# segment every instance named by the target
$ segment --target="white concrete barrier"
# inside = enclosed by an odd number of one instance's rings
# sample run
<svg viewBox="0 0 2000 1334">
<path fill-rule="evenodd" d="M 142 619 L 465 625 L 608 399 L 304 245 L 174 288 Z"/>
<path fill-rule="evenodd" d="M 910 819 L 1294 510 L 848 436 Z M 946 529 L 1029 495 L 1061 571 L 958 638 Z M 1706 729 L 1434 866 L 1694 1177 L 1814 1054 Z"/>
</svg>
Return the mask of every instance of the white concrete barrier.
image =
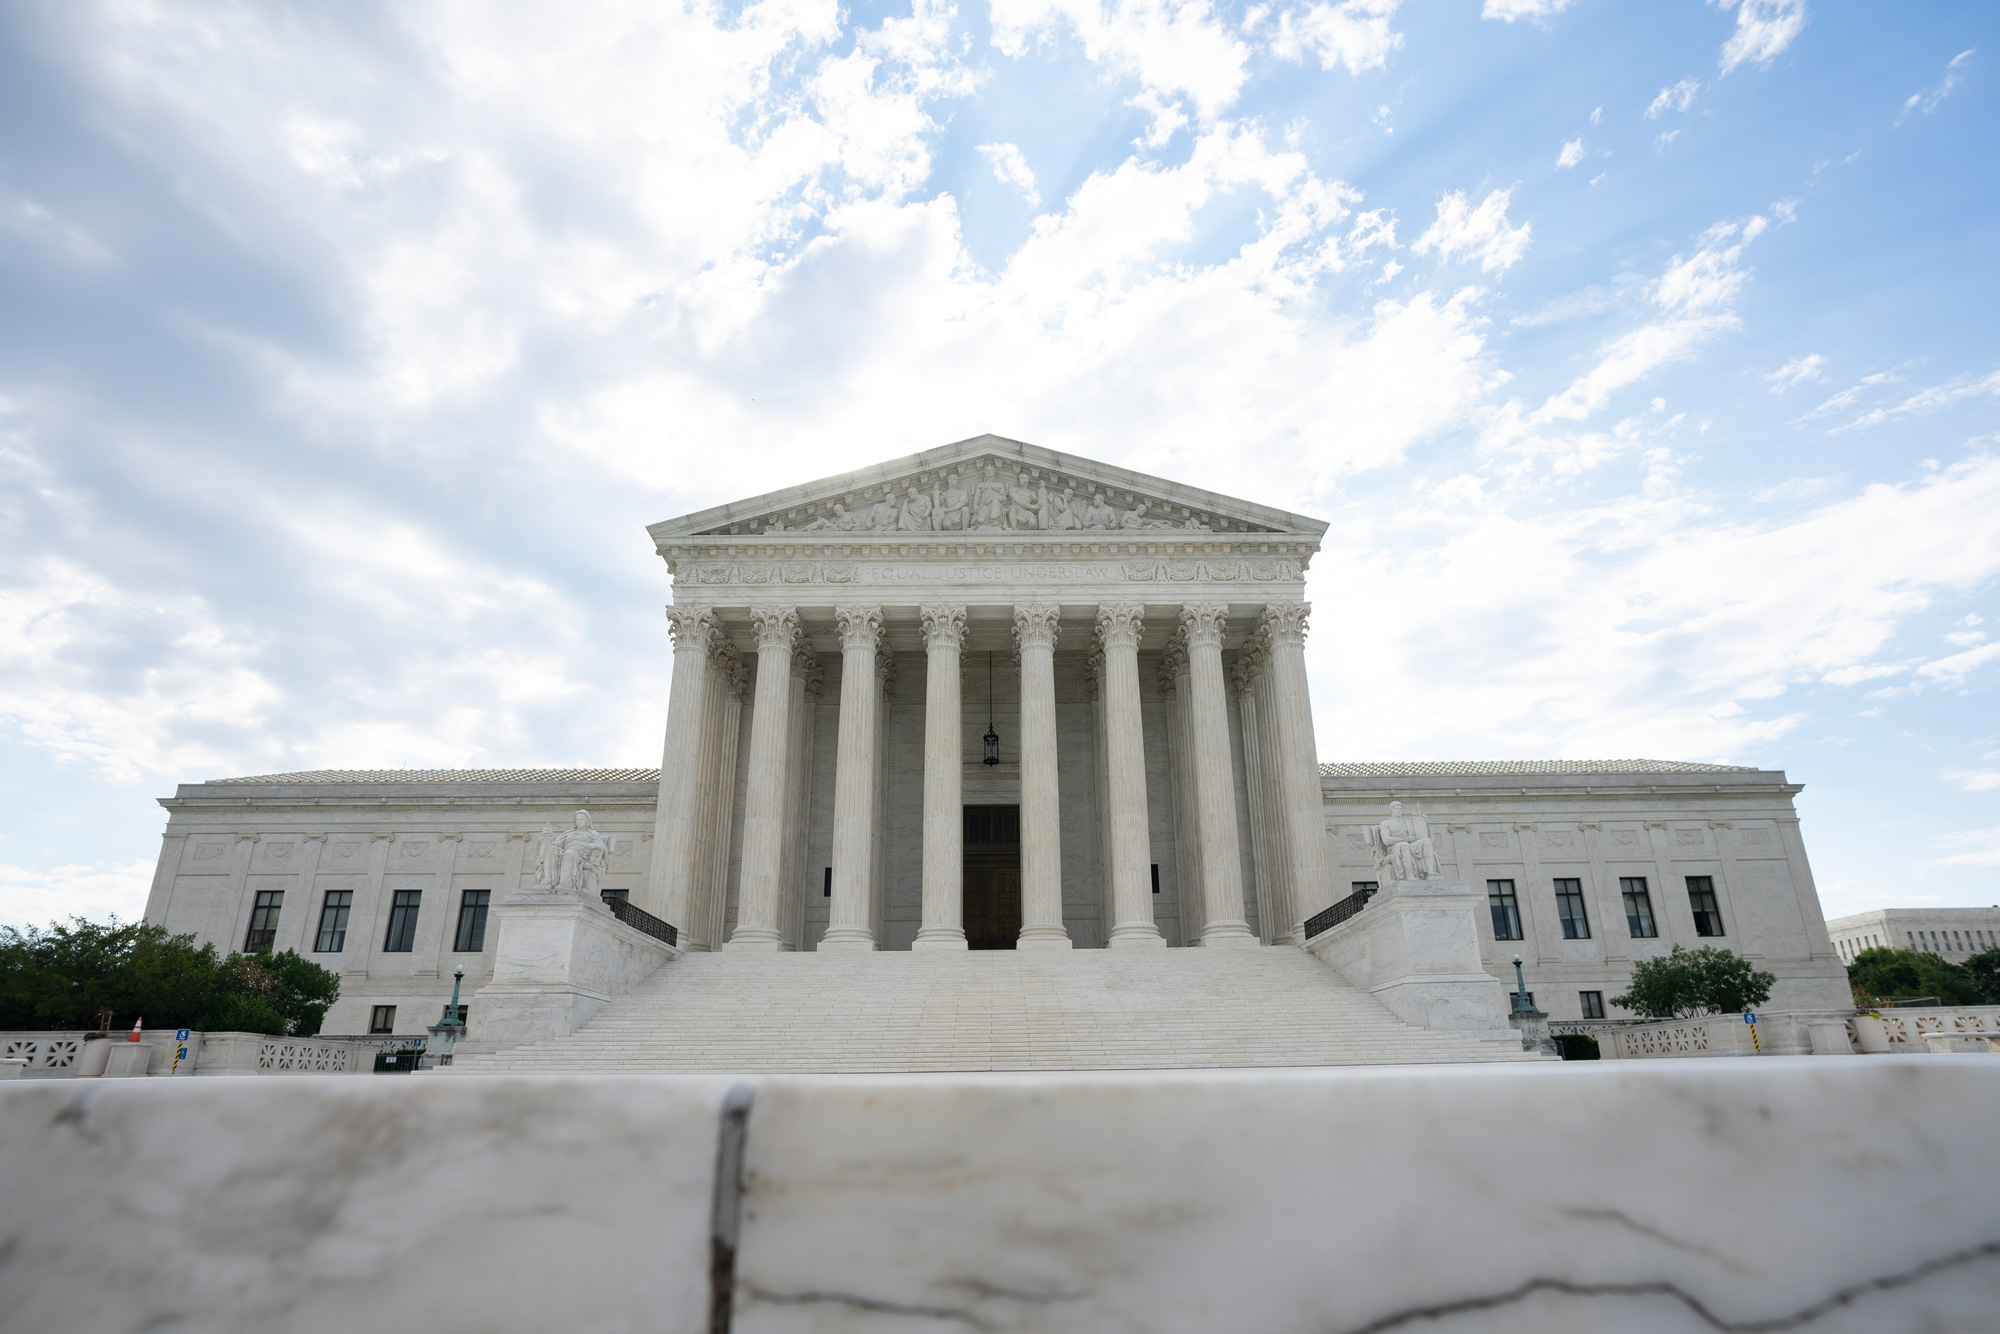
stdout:
<svg viewBox="0 0 2000 1334">
<path fill-rule="evenodd" d="M 785 1077 L 747 1085 L 748 1115 L 729 1115 L 730 1080 L 687 1076 L 10 1082 L 0 1097 L 0 1328 L 30 1330 L 181 1328 L 226 1331 L 478 1330 L 849 1331 L 1326 1331 L 1330 1334 L 1597 1334 L 1756 1328 L 1837 1331 L 1989 1330 L 2000 1303 L 2000 1163 L 1980 1150 L 2000 1095 L 2000 1060 L 1931 1055 L 1836 1061 L 1800 1058 L 1098 1075 Z M 1859 1206 L 1894 1225 L 1856 1226 Z"/>
</svg>

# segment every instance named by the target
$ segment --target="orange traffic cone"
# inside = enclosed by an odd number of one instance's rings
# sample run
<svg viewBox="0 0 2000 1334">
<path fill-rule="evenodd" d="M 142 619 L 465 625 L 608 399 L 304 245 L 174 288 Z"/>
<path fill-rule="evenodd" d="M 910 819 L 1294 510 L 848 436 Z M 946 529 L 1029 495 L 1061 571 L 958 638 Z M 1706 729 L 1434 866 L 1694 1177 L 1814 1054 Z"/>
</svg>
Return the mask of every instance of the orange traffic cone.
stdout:
<svg viewBox="0 0 2000 1334">
<path fill-rule="evenodd" d="M 137 1043 L 141 1041 L 141 1034 L 143 1022 L 143 1016 L 138 1016 L 128 1036 L 128 1042 Z"/>
</svg>

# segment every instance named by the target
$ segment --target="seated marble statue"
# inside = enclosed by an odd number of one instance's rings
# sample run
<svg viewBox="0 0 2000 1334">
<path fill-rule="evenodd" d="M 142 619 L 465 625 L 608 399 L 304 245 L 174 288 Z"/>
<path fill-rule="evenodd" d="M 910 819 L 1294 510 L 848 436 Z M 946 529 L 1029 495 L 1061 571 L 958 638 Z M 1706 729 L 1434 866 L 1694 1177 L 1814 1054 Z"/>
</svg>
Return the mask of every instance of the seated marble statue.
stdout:
<svg viewBox="0 0 2000 1334">
<path fill-rule="evenodd" d="M 1370 844 L 1375 853 L 1378 873 L 1387 870 L 1387 879 L 1394 881 L 1435 878 L 1440 874 L 1430 833 L 1420 804 L 1413 815 L 1403 816 L 1401 801 L 1391 801 L 1390 816 L 1370 829 Z"/>
<path fill-rule="evenodd" d="M 541 867 L 540 883 L 544 888 L 561 890 L 576 894 L 587 903 L 594 904 L 600 901 L 602 877 L 606 869 L 610 848 L 609 840 L 592 826 L 591 818 L 586 811 L 577 811 L 571 829 L 558 834 L 546 823 L 538 850 Z"/>
</svg>

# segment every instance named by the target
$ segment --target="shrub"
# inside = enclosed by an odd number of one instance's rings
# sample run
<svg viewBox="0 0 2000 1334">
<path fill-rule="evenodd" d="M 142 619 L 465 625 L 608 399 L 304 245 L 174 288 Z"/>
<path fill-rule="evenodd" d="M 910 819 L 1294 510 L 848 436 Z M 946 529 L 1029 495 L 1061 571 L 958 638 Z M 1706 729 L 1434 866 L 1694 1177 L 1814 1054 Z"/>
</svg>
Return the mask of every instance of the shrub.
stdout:
<svg viewBox="0 0 2000 1334">
<path fill-rule="evenodd" d="M 1601 1058 L 1600 1046 L 1596 1038 L 1586 1034 L 1559 1034 L 1553 1036 L 1563 1060 L 1597 1060 Z"/>
<path fill-rule="evenodd" d="M 1642 1015 L 1667 1018 L 1745 1011 L 1767 1001 L 1776 975 L 1754 970 L 1750 964 L 1728 950 L 1708 945 L 1692 951 L 1676 944 L 1669 955 L 1636 963 L 1628 992 L 1612 998 L 1611 1003 Z"/>
<path fill-rule="evenodd" d="M 1981 974 L 1925 952 L 1879 947 L 1862 951 L 1848 967 L 1849 984 L 1859 1005 L 1878 998 L 1934 996 L 1945 1005 L 1979 1004 L 1988 998 Z M 1982 954 L 1967 964 L 1976 963 L 1988 957 Z"/>
</svg>

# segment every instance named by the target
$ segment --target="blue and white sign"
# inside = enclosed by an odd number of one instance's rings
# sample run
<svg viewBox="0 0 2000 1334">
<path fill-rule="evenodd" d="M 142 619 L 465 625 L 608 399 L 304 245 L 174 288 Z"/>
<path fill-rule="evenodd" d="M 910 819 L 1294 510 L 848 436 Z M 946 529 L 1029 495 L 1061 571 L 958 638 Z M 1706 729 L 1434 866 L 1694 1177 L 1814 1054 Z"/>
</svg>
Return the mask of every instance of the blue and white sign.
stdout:
<svg viewBox="0 0 2000 1334">
<path fill-rule="evenodd" d="M 1748 1025 L 1753 1025 L 1757 1022 L 1757 1018 L 1754 1012 L 1743 1012 L 1743 1021 Z"/>
<path fill-rule="evenodd" d="M 176 1029 L 175 1040 L 175 1054 L 169 1074 L 177 1073 L 179 1065 L 188 1060 L 188 1046 L 190 1038 L 190 1030 L 186 1028 Z"/>
</svg>

